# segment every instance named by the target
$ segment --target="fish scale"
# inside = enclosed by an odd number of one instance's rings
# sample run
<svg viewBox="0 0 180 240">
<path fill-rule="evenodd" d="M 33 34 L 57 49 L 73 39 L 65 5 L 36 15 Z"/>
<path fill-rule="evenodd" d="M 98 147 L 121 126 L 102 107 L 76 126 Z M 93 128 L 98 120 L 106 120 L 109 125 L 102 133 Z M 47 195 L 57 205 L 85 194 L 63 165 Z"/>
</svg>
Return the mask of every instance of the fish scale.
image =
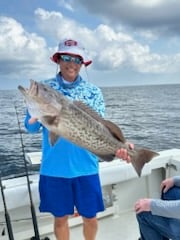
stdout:
<svg viewBox="0 0 180 240">
<path fill-rule="evenodd" d="M 63 136 L 74 142 L 79 145 L 80 145 L 82 141 L 83 141 L 86 148 L 90 147 L 92 152 L 96 154 L 107 155 L 112 154 L 112 150 L 114 153 L 116 150 L 124 145 L 120 143 L 115 139 L 110 138 L 110 134 L 106 128 L 101 124 L 98 122 L 90 121 L 90 117 L 88 115 L 84 114 L 80 114 L 80 113 L 77 108 L 72 106 L 72 107 L 71 111 L 65 111 L 62 109 L 61 117 L 65 120 L 59 124 L 62 126 L 60 131 Z M 71 129 L 71 131 L 67 131 L 67 127 Z M 106 132 L 107 132 L 106 135 L 102 133 Z"/>
</svg>

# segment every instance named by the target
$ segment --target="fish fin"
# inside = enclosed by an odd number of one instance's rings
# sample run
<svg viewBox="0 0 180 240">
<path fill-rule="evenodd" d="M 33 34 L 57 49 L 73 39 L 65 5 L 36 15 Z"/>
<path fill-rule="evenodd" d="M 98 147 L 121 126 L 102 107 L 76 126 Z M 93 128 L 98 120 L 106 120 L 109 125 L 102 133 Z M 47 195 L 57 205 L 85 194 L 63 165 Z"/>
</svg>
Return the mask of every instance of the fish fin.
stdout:
<svg viewBox="0 0 180 240">
<path fill-rule="evenodd" d="M 73 100 L 74 105 L 75 105 L 83 111 L 90 115 L 92 117 L 96 120 L 102 123 L 103 123 L 104 119 L 94 110 L 90 107 L 86 105 L 86 104 L 81 101 L 79 101 L 75 100 L 74 102 Z"/>
<path fill-rule="evenodd" d="M 57 127 L 59 120 L 57 116 L 52 116 L 46 115 L 44 116 L 43 116 L 41 120 L 42 120 L 42 124 L 44 122 L 48 124 L 49 125 L 56 125 Z M 52 147 L 56 142 L 57 142 L 57 140 L 60 136 L 56 134 L 53 132 L 49 132 L 49 141 Z"/>
<path fill-rule="evenodd" d="M 51 125 L 55 124 L 57 126 L 59 119 L 58 120 L 57 116 L 52 116 L 46 115 L 42 117 L 42 122 L 45 122 L 49 124 L 47 125 Z"/>
<path fill-rule="evenodd" d="M 99 159 L 100 162 L 105 161 L 109 162 L 113 160 L 114 160 L 115 156 L 114 154 L 109 154 L 111 155 L 99 155 L 97 156 L 101 159 Z"/>
<path fill-rule="evenodd" d="M 49 141 L 52 147 L 53 146 L 54 146 L 60 136 L 55 134 L 56 133 L 50 132 L 49 133 Z"/>
<path fill-rule="evenodd" d="M 133 156 L 131 156 L 131 162 L 137 173 L 140 178 L 141 175 L 142 169 L 146 162 L 147 163 L 153 158 L 159 155 L 159 153 L 146 149 L 142 148 L 142 149 L 133 150 L 134 152 Z"/>
<path fill-rule="evenodd" d="M 120 128 L 114 123 L 108 120 L 106 120 L 100 116 L 98 116 L 100 115 L 88 106 L 82 102 L 80 101 L 73 101 L 73 103 L 88 114 L 96 120 L 101 123 L 107 128 L 108 128 L 109 132 L 118 140 L 124 143 L 126 142 L 126 140 Z"/>
<path fill-rule="evenodd" d="M 126 141 L 126 140 L 120 128 L 114 123 L 108 120 L 104 120 L 103 122 L 106 127 L 107 127 L 110 132 L 116 139 L 121 141 L 123 143 L 127 142 Z"/>
</svg>

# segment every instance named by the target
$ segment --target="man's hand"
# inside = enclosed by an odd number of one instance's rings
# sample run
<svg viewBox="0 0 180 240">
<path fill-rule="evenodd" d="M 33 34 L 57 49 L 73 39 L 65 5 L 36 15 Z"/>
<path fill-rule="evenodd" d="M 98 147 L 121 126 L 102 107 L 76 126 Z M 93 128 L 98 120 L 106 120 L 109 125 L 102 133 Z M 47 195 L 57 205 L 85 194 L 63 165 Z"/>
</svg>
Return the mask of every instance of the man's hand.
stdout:
<svg viewBox="0 0 180 240">
<path fill-rule="evenodd" d="M 132 162 L 131 161 L 131 159 L 129 155 L 128 154 L 127 149 L 123 148 L 119 149 L 118 149 L 116 153 L 116 157 L 121 158 L 121 159 L 126 161 L 128 163 Z M 132 143 L 127 143 L 130 149 L 134 149 L 134 144 Z"/>
<path fill-rule="evenodd" d="M 134 208 L 134 209 L 137 214 L 144 211 L 151 211 L 150 206 L 151 203 L 151 199 L 146 198 L 144 199 L 140 199 L 135 203 Z"/>
<path fill-rule="evenodd" d="M 33 117 L 31 117 L 28 122 L 30 124 L 31 124 L 35 123 L 38 119 Z"/>
<path fill-rule="evenodd" d="M 165 193 L 171 188 L 174 186 L 174 182 L 173 178 L 168 178 L 163 181 L 162 182 L 160 186 L 162 192 L 163 190 L 163 193 Z"/>
</svg>

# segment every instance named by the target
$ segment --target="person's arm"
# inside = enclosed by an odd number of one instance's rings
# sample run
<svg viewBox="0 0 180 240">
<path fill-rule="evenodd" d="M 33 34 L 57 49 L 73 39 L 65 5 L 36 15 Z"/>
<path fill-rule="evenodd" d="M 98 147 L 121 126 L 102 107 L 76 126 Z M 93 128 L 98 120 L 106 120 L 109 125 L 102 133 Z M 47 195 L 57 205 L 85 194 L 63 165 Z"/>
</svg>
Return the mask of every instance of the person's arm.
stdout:
<svg viewBox="0 0 180 240">
<path fill-rule="evenodd" d="M 32 133 L 36 133 L 40 130 L 41 126 L 42 126 L 40 122 L 37 121 L 31 122 L 31 117 L 28 111 L 27 111 L 24 122 L 24 125 L 28 132 Z"/>
<path fill-rule="evenodd" d="M 174 183 L 174 185 L 178 187 L 180 187 L 180 176 L 175 176 L 173 177 Z"/>
<path fill-rule="evenodd" d="M 143 199 L 140 199 L 136 202 L 134 207 L 136 214 L 138 214 L 142 212 L 150 212 L 154 215 L 165 217 L 174 218 L 179 218 L 180 220 L 180 200 L 168 200 L 154 199 L 147 198 Z"/>
<path fill-rule="evenodd" d="M 180 187 L 180 176 L 175 176 L 173 177 L 168 178 L 164 180 L 163 180 L 160 186 L 161 187 L 161 191 L 163 191 L 165 193 L 171 188 L 174 186 Z"/>
<path fill-rule="evenodd" d="M 101 90 L 100 93 L 98 95 L 98 100 L 97 98 L 96 102 L 97 109 L 99 109 L 98 113 L 99 112 L 101 116 L 104 116 L 105 108 L 105 106 L 102 93 L 101 94 Z M 122 149 L 118 149 L 116 153 L 116 157 L 121 158 L 121 159 L 126 161 L 127 163 L 131 162 L 131 159 L 129 155 L 128 154 L 127 149 L 121 148 Z M 132 143 L 128 143 L 130 149 L 134 149 L 134 144 Z"/>
<path fill-rule="evenodd" d="M 94 104 L 93 109 L 95 110 L 103 117 L 105 113 L 105 107 L 103 95 L 100 89 L 97 88 L 96 93 L 94 96 Z M 123 159 L 121 160 L 125 160 L 127 163 L 131 162 L 131 159 L 127 152 L 127 149 L 122 148 L 117 150 L 116 155 L 117 157 Z M 134 149 L 134 144 L 132 143 L 128 143 L 130 149 Z"/>
<path fill-rule="evenodd" d="M 159 216 L 171 218 L 176 218 L 180 219 L 180 200 L 168 200 L 152 199 L 150 204 L 150 208 L 153 215 L 157 215 Z"/>
</svg>

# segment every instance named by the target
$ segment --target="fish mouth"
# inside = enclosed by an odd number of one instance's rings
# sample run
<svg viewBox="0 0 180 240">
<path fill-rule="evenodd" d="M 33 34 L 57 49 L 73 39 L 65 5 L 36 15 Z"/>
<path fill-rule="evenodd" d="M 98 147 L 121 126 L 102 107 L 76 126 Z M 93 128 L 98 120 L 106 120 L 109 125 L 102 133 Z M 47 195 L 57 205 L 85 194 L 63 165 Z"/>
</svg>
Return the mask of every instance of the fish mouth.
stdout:
<svg viewBox="0 0 180 240">
<path fill-rule="evenodd" d="M 30 85 L 29 89 L 25 89 L 23 86 L 19 85 L 18 87 L 19 91 L 25 96 L 30 95 L 34 96 L 33 95 L 37 96 L 38 94 L 38 85 L 36 81 L 32 80 L 30 80 Z"/>
<path fill-rule="evenodd" d="M 20 92 L 24 95 L 26 95 L 27 91 L 23 86 L 19 85 L 18 88 Z"/>
<path fill-rule="evenodd" d="M 37 96 L 39 91 L 38 90 L 38 83 L 35 81 L 31 79 L 30 82 L 30 86 L 28 92 L 31 96 L 32 95 Z"/>
</svg>

